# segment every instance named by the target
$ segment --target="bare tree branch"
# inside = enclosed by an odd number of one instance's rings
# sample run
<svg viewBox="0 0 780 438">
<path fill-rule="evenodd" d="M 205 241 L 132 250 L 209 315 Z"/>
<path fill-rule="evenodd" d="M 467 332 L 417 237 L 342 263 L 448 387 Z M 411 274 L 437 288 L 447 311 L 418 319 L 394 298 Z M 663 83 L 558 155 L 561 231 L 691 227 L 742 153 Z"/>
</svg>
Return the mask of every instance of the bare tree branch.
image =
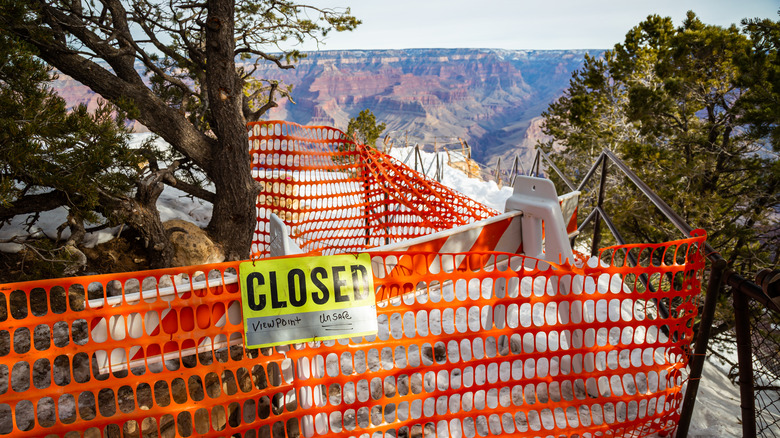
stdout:
<svg viewBox="0 0 780 438">
<path fill-rule="evenodd" d="M 188 194 L 213 204 L 216 199 L 216 194 L 194 184 L 189 183 L 180 179 L 174 177 L 172 181 L 167 179 L 163 182 Z"/>
<path fill-rule="evenodd" d="M 260 116 L 272 108 L 277 107 L 278 103 L 274 99 L 274 95 L 278 88 L 278 82 L 271 82 L 270 88 L 268 92 L 268 101 L 257 110 L 255 111 L 251 111 L 249 104 L 254 98 L 262 92 L 262 88 L 258 90 L 249 97 L 244 97 L 243 108 L 244 115 L 248 121 L 257 121 Z"/>
<path fill-rule="evenodd" d="M 264 59 L 272 62 L 282 69 L 293 69 L 296 67 L 291 64 L 284 64 L 281 62 L 283 58 L 281 55 L 277 56 L 273 56 L 266 53 L 262 51 L 254 49 L 247 47 L 246 47 L 235 50 L 235 54 L 239 55 L 243 53 L 248 53 L 253 54 L 259 56 Z"/>
</svg>

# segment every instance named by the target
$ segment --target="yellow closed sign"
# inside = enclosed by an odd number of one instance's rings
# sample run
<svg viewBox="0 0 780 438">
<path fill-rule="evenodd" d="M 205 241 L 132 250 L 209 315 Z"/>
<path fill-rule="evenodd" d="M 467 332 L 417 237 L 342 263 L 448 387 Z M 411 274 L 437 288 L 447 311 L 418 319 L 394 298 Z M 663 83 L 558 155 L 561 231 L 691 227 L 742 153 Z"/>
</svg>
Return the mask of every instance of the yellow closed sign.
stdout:
<svg viewBox="0 0 780 438">
<path fill-rule="evenodd" d="M 369 254 L 289 258 L 240 263 L 239 272 L 246 348 L 253 348 L 283 344 L 369 335 L 377 332 L 374 286 Z"/>
</svg>

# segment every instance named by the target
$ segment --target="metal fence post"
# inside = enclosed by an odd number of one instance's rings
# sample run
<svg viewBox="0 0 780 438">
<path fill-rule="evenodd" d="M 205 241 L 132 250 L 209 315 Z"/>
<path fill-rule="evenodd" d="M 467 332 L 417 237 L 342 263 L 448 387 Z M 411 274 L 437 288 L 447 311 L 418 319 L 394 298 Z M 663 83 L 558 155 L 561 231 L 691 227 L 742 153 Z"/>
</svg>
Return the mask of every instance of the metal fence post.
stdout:
<svg viewBox="0 0 780 438">
<path fill-rule="evenodd" d="M 601 214 L 599 213 L 602 209 L 605 191 L 607 166 L 607 161 L 605 158 L 602 162 L 601 174 L 596 214 L 594 225 L 594 231 L 591 249 L 591 255 L 593 256 L 597 255 L 601 239 L 600 232 Z"/>
<path fill-rule="evenodd" d="M 749 298 L 736 288 L 732 290 L 734 307 L 736 335 L 737 341 L 737 349 L 739 368 L 740 402 L 742 418 L 743 437 L 748 438 L 756 437 L 756 420 L 753 366 L 752 357 L 751 332 L 749 310 Z"/>
<path fill-rule="evenodd" d="M 676 438 L 686 438 L 688 432 L 706 356 L 706 352 L 717 303 L 727 262 L 722 259 L 718 259 L 712 264 L 709 281 L 707 288 L 702 316 L 699 326 L 692 359 L 691 358 L 690 372 L 677 430 Z"/>
<path fill-rule="evenodd" d="M 500 188 L 502 184 L 501 171 L 501 159 L 499 156 L 494 172 L 494 181 Z"/>
</svg>

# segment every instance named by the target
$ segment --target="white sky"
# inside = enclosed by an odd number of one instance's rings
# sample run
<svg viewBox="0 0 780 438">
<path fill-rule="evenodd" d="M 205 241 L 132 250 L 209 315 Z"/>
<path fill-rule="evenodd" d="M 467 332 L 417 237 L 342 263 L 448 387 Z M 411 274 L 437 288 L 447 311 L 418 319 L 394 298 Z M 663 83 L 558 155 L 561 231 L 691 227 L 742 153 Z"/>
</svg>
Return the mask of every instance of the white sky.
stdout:
<svg viewBox="0 0 780 438">
<path fill-rule="evenodd" d="M 347 33 L 331 33 L 320 50 L 370 49 L 441 48 L 562 49 L 608 49 L 623 41 L 627 31 L 651 14 L 672 17 L 675 25 L 680 25 L 688 10 L 693 10 L 704 23 L 725 26 L 738 23 L 743 18 L 754 17 L 778 19 L 779 0 L 503 0 L 310 0 L 309 4 L 327 7 L 350 7 L 353 14 L 364 22 L 357 30 Z M 298 48 L 305 50 L 317 50 L 316 46 L 309 44 Z"/>
</svg>

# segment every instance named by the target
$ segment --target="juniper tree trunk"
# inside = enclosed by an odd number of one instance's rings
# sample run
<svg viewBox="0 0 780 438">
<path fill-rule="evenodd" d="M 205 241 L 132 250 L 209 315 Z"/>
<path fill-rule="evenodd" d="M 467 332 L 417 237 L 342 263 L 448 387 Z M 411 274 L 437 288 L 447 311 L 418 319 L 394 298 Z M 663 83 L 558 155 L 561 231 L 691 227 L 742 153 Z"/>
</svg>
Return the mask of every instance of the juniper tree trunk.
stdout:
<svg viewBox="0 0 780 438">
<path fill-rule="evenodd" d="M 209 175 L 215 185 L 217 196 L 213 206 L 213 215 L 207 229 L 214 240 L 223 246 L 227 259 L 248 259 L 251 245 L 252 232 L 256 220 L 254 207 L 256 194 L 251 176 L 246 124 L 242 110 L 243 84 L 235 69 L 234 13 L 235 5 L 232 0 L 207 0 L 208 13 L 206 25 L 206 55 L 209 68 L 205 71 L 211 123 L 217 138 L 209 165 Z"/>
</svg>

